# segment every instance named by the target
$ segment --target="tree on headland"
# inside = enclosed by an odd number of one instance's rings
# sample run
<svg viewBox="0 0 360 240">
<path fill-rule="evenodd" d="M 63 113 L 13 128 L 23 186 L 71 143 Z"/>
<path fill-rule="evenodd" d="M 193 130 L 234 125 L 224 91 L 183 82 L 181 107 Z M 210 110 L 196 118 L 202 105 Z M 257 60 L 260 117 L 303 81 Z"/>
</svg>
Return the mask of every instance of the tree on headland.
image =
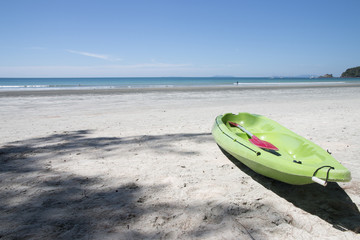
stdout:
<svg viewBox="0 0 360 240">
<path fill-rule="evenodd" d="M 345 72 L 342 73 L 341 77 L 348 78 L 360 77 L 360 66 L 352 68 L 348 68 Z"/>
</svg>

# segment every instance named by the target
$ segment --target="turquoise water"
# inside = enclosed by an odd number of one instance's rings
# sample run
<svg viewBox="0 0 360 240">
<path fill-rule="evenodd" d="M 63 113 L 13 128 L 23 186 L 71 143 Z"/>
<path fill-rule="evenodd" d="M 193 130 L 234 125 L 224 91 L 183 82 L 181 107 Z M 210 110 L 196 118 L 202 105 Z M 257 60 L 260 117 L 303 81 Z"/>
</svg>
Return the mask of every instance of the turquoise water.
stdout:
<svg viewBox="0 0 360 240">
<path fill-rule="evenodd" d="M 303 84 L 336 83 L 340 84 L 344 83 L 355 82 L 360 83 L 360 79 L 358 78 L 305 78 L 248 78 L 226 77 L 157 77 L 159 78 L 153 77 L 146 78 L 141 78 L 0 78 L 0 90 L 7 90 L 56 89 L 90 89 L 113 88 L 127 88 L 172 87 L 195 86 L 222 86 L 243 85 L 290 84 Z"/>
</svg>

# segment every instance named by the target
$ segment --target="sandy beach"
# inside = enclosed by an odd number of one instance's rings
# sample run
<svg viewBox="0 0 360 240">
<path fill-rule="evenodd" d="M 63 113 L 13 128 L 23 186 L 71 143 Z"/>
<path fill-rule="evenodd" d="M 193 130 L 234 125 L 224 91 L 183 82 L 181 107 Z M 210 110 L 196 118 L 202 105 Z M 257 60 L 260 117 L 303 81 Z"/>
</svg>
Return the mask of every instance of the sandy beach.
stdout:
<svg viewBox="0 0 360 240">
<path fill-rule="evenodd" d="M 138 91 L 128 90 L 79 91 L 23 92 L 0 92 L 0 239 L 359 239 L 360 225 L 360 147 L 360 86 L 353 85 L 344 87 L 335 86 L 258 88 L 184 89 Z M 302 186 L 291 186 L 259 175 L 222 152 L 216 144 L 211 134 L 211 128 L 216 116 L 228 112 L 249 112 L 267 116 L 331 152 L 335 158 L 352 172 L 352 181 L 348 183 L 331 183 L 325 188 L 317 184 Z"/>
</svg>

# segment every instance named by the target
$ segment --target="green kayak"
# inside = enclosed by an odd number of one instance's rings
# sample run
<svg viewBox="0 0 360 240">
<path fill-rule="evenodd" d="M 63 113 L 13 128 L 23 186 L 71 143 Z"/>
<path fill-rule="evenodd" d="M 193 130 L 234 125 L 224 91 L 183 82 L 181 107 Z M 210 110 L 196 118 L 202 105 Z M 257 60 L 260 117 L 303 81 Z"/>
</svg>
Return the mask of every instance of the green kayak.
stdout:
<svg viewBox="0 0 360 240">
<path fill-rule="evenodd" d="M 351 173 L 326 151 L 312 142 L 300 136 L 272 120 L 260 115 L 245 113 L 240 113 L 236 115 L 230 113 L 216 117 L 212 132 L 214 139 L 221 148 L 254 171 L 265 176 L 287 183 L 297 185 L 309 184 L 315 182 L 326 186 L 327 182 L 347 182 L 351 180 Z M 274 148 L 267 148 L 267 145 L 262 145 L 263 141 L 266 144 L 270 144 Z M 252 141 L 257 137 L 257 141 Z"/>
</svg>

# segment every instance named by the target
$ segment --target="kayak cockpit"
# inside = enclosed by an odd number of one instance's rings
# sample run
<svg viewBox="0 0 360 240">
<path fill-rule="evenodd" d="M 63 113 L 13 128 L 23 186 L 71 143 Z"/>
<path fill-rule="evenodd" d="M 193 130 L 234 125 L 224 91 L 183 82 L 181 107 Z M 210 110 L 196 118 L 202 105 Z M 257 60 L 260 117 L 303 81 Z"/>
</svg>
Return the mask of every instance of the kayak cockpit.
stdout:
<svg viewBox="0 0 360 240">
<path fill-rule="evenodd" d="M 245 127 L 251 131 L 255 135 L 260 139 L 271 143 L 279 148 L 279 149 L 275 155 L 282 158 L 283 160 L 294 161 L 299 161 L 303 164 L 311 165 L 320 163 L 327 159 L 326 157 L 318 153 L 319 150 L 316 144 L 309 144 L 307 140 L 299 136 L 292 134 L 291 135 L 286 132 L 279 131 L 281 128 L 281 126 L 277 126 L 268 122 L 263 122 L 254 119 L 253 115 L 249 116 L 248 114 L 236 115 L 229 115 L 231 116 L 225 115 L 222 119 L 229 130 L 238 137 L 242 138 L 244 141 L 248 141 L 250 139 L 249 135 L 244 132 L 238 128 L 232 127 L 229 123 L 229 121 L 233 121 L 237 122 Z"/>
</svg>

